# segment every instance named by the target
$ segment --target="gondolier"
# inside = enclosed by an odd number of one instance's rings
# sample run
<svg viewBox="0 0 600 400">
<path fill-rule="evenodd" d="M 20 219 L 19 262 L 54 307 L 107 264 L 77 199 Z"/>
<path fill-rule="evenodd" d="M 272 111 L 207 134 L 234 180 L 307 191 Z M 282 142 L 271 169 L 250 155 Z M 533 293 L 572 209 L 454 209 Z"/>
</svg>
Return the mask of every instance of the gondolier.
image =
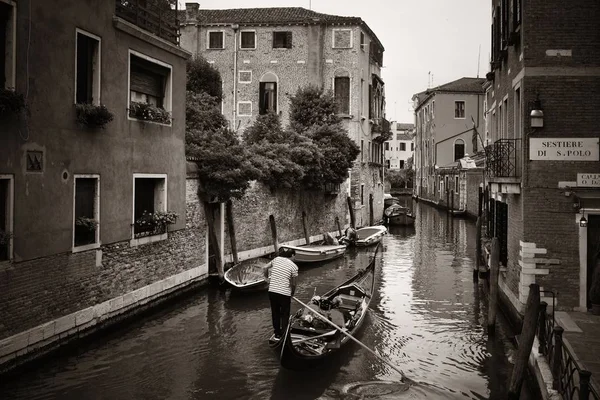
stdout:
<svg viewBox="0 0 600 400">
<path fill-rule="evenodd" d="M 272 316 L 272 321 L 274 332 L 274 339 L 279 340 L 286 329 L 289 318 L 291 301 L 291 297 L 295 294 L 296 284 L 296 279 L 298 275 L 298 267 L 294 262 L 284 256 L 290 256 L 294 255 L 294 250 L 280 248 L 278 256 L 273 259 L 269 267 L 265 268 L 265 276 L 269 281 L 269 287 L 268 292 L 271 306 Z"/>
</svg>

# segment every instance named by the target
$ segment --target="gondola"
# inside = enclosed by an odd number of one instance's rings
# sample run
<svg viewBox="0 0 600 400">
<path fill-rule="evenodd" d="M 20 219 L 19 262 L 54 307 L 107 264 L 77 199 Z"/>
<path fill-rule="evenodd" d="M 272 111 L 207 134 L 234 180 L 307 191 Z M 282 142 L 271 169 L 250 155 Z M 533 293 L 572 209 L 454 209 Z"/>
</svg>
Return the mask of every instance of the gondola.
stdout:
<svg viewBox="0 0 600 400">
<path fill-rule="evenodd" d="M 225 281 L 231 285 L 232 290 L 242 292 L 246 292 L 266 290 L 268 286 L 268 283 L 264 276 L 264 270 L 271 261 L 266 258 L 256 258 L 241 261 L 225 272 L 224 277 Z"/>
<path fill-rule="evenodd" d="M 415 221 L 415 217 L 409 208 L 396 204 L 395 204 L 385 209 L 384 214 L 386 220 L 388 225 L 403 226 L 414 225 Z"/>
<path fill-rule="evenodd" d="M 314 311 L 302 308 L 291 317 L 285 334 L 280 341 L 269 340 L 271 347 L 281 347 L 280 361 L 282 366 L 289 369 L 304 369 L 314 367 L 339 351 L 351 339 L 313 315 L 317 312 L 354 336 L 364 323 L 374 289 L 376 255 L 379 248 L 378 244 L 372 259 L 367 267 L 345 282 L 321 296 L 314 296 L 311 300 L 309 307 Z"/>
</svg>

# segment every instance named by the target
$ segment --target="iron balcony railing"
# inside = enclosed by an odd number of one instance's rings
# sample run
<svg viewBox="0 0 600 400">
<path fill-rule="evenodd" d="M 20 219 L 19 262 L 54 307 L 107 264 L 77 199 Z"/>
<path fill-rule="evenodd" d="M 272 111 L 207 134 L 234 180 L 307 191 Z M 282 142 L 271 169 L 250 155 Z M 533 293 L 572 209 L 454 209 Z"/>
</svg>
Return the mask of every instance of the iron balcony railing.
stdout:
<svg viewBox="0 0 600 400">
<path fill-rule="evenodd" d="M 179 41 L 178 4 L 177 0 L 115 0 L 115 14 L 119 17 L 172 43 L 177 45 Z"/>
<path fill-rule="evenodd" d="M 600 396 L 597 390 L 591 383 L 591 372 L 583 370 L 569 348 L 564 345 L 562 335 L 564 331 L 562 327 L 556 325 L 553 316 L 547 313 L 547 303 L 541 302 L 540 312 L 538 322 L 538 326 L 539 352 L 546 357 L 550 365 L 553 378 L 553 389 L 557 390 L 565 400 L 600 400 Z"/>
<path fill-rule="evenodd" d="M 486 169 L 489 177 L 512 177 L 517 178 L 521 177 L 521 161 L 520 157 L 521 151 L 521 139 L 500 139 L 485 148 L 486 160 Z"/>
</svg>

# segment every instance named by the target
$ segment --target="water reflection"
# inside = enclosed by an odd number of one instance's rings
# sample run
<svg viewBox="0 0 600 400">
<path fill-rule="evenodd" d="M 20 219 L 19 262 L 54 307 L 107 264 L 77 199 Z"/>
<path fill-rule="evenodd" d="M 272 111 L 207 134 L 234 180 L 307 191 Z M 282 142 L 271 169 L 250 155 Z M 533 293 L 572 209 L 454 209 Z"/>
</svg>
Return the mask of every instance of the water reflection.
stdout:
<svg viewBox="0 0 600 400">
<path fill-rule="evenodd" d="M 358 335 L 359 339 L 398 366 L 415 384 L 401 384 L 399 373 L 352 342 L 320 369 L 309 371 L 290 371 L 280 368 L 277 355 L 265 342 L 271 331 L 269 302 L 266 293 L 243 295 L 211 288 L 207 288 L 144 319 L 58 355 L 25 373 L 5 379 L 0 383 L 0 398 L 51 399 L 165 399 L 360 399 L 372 398 L 451 399 L 504 399 L 510 367 L 508 360 L 512 351 L 506 328 L 501 318 L 495 339 L 489 339 L 485 331 L 487 302 L 480 283 L 474 283 L 472 278 L 475 232 L 473 224 L 466 220 L 448 219 L 445 213 L 421 204 L 409 204 L 417 214 L 415 227 L 393 227 L 383 241 L 378 257 L 377 286 L 365 324 Z M 352 249 L 342 258 L 326 264 L 301 269 L 297 297 L 307 301 L 315 293 L 323 293 L 349 278 L 369 262 L 373 249 Z M 292 313 L 299 307 L 293 302 Z"/>
</svg>

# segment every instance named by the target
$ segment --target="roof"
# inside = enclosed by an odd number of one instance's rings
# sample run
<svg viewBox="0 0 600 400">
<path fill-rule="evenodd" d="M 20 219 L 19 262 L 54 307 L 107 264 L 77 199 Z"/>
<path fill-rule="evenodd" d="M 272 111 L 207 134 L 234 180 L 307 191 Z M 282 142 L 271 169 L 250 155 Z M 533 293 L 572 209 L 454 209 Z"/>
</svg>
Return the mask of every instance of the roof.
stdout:
<svg viewBox="0 0 600 400">
<path fill-rule="evenodd" d="M 342 16 L 320 13 L 300 7 L 274 7 L 270 8 L 247 8 L 225 9 L 206 9 L 200 8 L 198 12 L 197 23 L 200 25 L 208 25 L 231 24 L 250 25 L 265 24 L 269 25 L 294 24 L 335 24 L 358 25 L 364 28 L 373 39 L 383 50 L 383 46 L 377 37 L 363 20 L 359 17 Z M 185 21 L 186 12 L 185 10 L 180 13 L 180 20 Z"/>
<path fill-rule="evenodd" d="M 416 97 L 418 104 L 415 110 L 419 109 L 421 105 L 425 103 L 427 99 L 437 93 L 464 93 L 483 94 L 485 91 L 483 86 L 487 80 L 484 78 L 478 78 L 464 77 L 457 80 L 432 88 L 428 89 L 425 91 L 417 93 L 413 96 L 413 101 Z"/>
</svg>

